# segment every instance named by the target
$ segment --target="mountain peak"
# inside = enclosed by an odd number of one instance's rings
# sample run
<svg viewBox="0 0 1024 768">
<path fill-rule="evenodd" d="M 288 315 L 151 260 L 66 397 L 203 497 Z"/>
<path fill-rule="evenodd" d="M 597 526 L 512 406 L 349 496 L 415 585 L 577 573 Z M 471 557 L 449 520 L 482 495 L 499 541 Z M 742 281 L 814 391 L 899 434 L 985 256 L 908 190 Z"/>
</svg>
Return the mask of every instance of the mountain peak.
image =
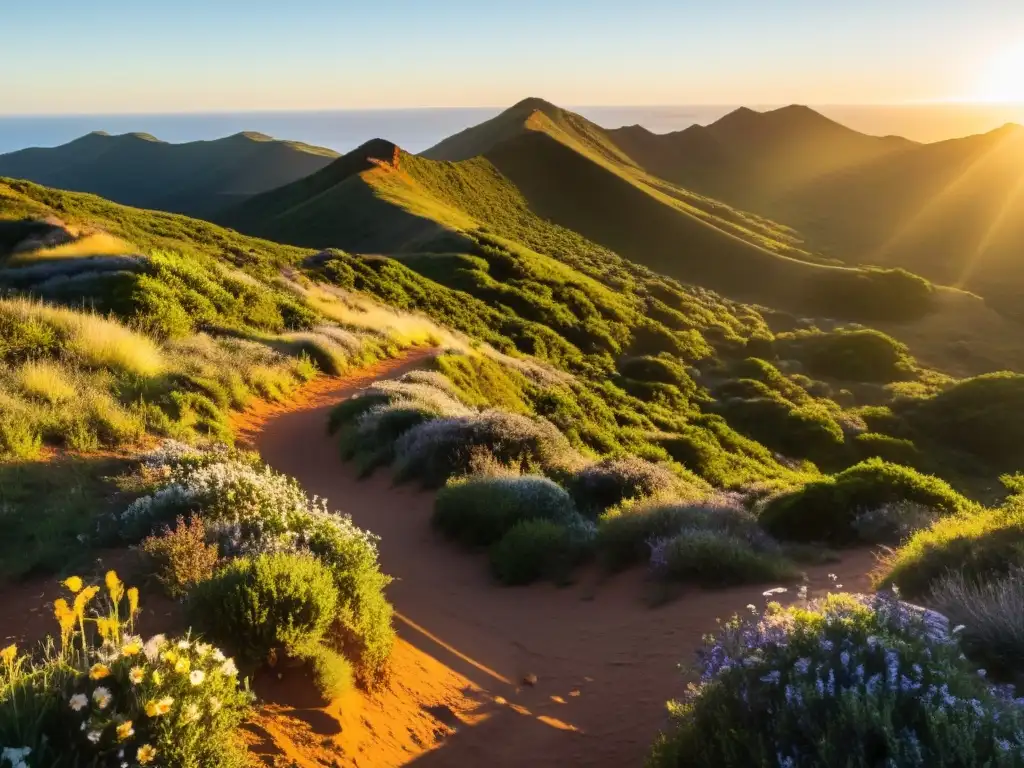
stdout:
<svg viewBox="0 0 1024 768">
<path fill-rule="evenodd" d="M 560 111 L 559 107 L 539 97 L 528 97 L 513 105 L 508 111 L 540 111 L 546 113 Z"/>
<path fill-rule="evenodd" d="M 252 141 L 263 142 L 274 141 L 273 137 L 263 133 L 255 131 L 243 131 L 228 137 L 231 139 L 243 139 Z"/>
</svg>

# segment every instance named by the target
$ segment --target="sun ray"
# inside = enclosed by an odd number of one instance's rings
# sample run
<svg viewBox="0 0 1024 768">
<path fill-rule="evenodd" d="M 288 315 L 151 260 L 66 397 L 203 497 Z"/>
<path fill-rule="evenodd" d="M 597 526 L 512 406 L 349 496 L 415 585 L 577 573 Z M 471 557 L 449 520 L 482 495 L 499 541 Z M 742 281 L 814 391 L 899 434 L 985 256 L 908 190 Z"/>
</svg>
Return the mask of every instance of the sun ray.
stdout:
<svg viewBox="0 0 1024 768">
<path fill-rule="evenodd" d="M 954 287 L 963 287 L 973 274 L 976 268 L 984 259 L 986 253 L 1010 215 L 1016 210 L 1016 204 L 1021 196 L 1024 195 L 1024 170 L 1021 175 L 996 212 L 971 257 L 965 264 L 962 272 Z"/>
</svg>

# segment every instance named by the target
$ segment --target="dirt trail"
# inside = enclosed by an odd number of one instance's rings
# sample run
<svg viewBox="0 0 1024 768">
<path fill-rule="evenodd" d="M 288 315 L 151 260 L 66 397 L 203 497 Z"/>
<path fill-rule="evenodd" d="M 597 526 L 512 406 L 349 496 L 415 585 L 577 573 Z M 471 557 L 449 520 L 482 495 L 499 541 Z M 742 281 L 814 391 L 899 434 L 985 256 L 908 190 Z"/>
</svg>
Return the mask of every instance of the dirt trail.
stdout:
<svg viewBox="0 0 1024 768">
<path fill-rule="evenodd" d="M 280 704 L 265 713 L 265 732 L 283 754 L 300 765 L 415 766 L 616 766 L 640 765 L 652 739 L 665 722 L 665 700 L 682 694 L 686 683 L 676 667 L 691 660 L 703 634 L 714 629 L 716 618 L 765 601 L 760 587 L 709 592 L 692 589 L 666 605 L 652 609 L 644 598 L 646 586 L 640 570 L 605 581 L 591 573 L 569 588 L 541 585 L 518 589 L 499 588 L 489 580 L 484 559 L 464 552 L 435 537 L 429 526 L 433 495 L 393 483 L 383 472 L 363 482 L 339 458 L 336 442 L 324 430 L 330 407 L 376 378 L 398 375 L 420 364 L 429 351 L 420 351 L 351 377 L 317 382 L 300 402 L 283 407 L 262 406 L 243 417 L 241 432 L 270 465 L 299 479 L 308 491 L 330 499 L 331 506 L 350 513 L 357 524 L 379 534 L 382 568 L 396 578 L 389 594 L 396 607 L 400 641 L 395 651 L 392 689 L 375 696 L 355 694 L 328 707 Z M 810 569 L 812 593 L 829 586 L 827 574 L 835 571 L 846 590 L 865 589 L 872 557 L 860 551 L 838 564 Z"/>
</svg>

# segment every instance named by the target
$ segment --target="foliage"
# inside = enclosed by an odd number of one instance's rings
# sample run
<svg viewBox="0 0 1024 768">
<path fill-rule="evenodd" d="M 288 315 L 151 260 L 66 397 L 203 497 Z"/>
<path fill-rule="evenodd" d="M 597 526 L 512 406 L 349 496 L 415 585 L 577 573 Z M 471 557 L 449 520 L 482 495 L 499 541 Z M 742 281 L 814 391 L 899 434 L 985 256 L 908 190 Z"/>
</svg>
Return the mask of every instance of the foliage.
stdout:
<svg viewBox="0 0 1024 768">
<path fill-rule="evenodd" d="M 657 577 L 672 581 L 693 582 L 704 586 L 715 587 L 793 579 L 799 574 L 793 565 L 779 554 L 758 551 L 745 539 L 726 531 L 709 528 L 688 528 L 669 537 L 650 542 L 651 554 L 650 559 L 652 571 Z"/>
<path fill-rule="evenodd" d="M 355 675 L 352 665 L 346 657 L 332 648 L 321 643 L 314 643 L 295 650 L 299 657 L 309 664 L 314 682 L 324 701 L 329 702 L 336 699 L 353 689 L 355 684 Z"/>
<path fill-rule="evenodd" d="M 150 560 L 153 570 L 168 596 L 175 598 L 183 597 L 194 586 L 211 578 L 218 560 L 217 546 L 206 543 L 206 530 L 201 518 L 194 517 L 188 521 L 179 516 L 175 527 L 165 526 L 162 534 L 148 537 L 141 543 L 141 548 Z"/>
<path fill-rule="evenodd" d="M 924 278 L 902 269 L 863 268 L 859 270 L 839 270 L 824 272 L 814 279 L 808 287 L 808 307 L 824 316 L 863 321 L 908 321 L 918 319 L 933 310 L 935 287 Z"/>
<path fill-rule="evenodd" d="M 566 491 L 552 481 L 543 477 L 506 475 L 502 476 L 477 476 L 450 483 L 439 491 L 435 499 L 432 523 L 441 532 L 468 545 L 483 546 L 492 544 L 504 536 L 508 530 L 523 520 L 542 519 L 563 525 L 573 521 L 577 514 L 572 500 Z"/>
<path fill-rule="evenodd" d="M 841 330 L 828 333 L 816 332 L 805 332 L 780 336 L 776 343 L 788 354 L 802 361 L 810 372 L 816 375 L 848 381 L 888 383 L 909 378 L 912 374 L 914 362 L 906 346 L 884 333 L 871 329 Z"/>
<path fill-rule="evenodd" d="M 760 522 L 771 534 L 781 539 L 796 541 L 818 541 L 841 545 L 851 544 L 858 539 L 853 520 L 861 513 L 890 503 L 907 501 L 925 505 L 945 514 L 965 513 L 973 509 L 974 505 L 938 478 L 920 473 L 910 468 L 870 458 L 833 476 L 810 482 L 799 488 L 777 496 L 768 502 L 761 513 Z"/>
<path fill-rule="evenodd" d="M 1011 692 L 990 688 L 965 661 L 944 627 L 885 593 L 868 598 L 840 594 L 785 610 L 773 602 L 763 616 L 733 617 L 700 653 L 700 683 L 692 685 L 685 700 L 670 704 L 674 727 L 659 739 L 647 764 L 653 766 L 725 767 L 758 765 L 803 766 L 925 765 L 932 766 L 1019 766 L 1021 745 L 1017 736 L 1024 718 Z"/>
<path fill-rule="evenodd" d="M 13 645 L 0 652 L 0 743 L 14 745 L 3 750 L 13 765 L 46 765 L 60 768 L 87 765 L 168 765 L 196 768 L 213 765 L 238 768 L 246 764 L 236 740 L 236 730 L 250 708 L 251 695 L 239 685 L 236 665 L 216 647 L 187 638 L 171 640 L 159 635 L 145 642 L 133 633 L 138 607 L 138 590 L 126 589 L 112 570 L 106 575 L 104 592 L 74 576 L 64 582 L 70 593 L 53 604 L 61 635 L 43 655 L 33 658 L 21 655 Z"/>
<path fill-rule="evenodd" d="M 572 533 L 564 526 L 550 520 L 535 518 L 522 520 L 509 529 L 490 549 L 490 560 L 492 572 L 499 581 L 507 585 L 525 585 L 541 578 L 561 578 L 580 556 L 579 548 L 573 539 Z"/>
<path fill-rule="evenodd" d="M 271 652 L 284 651 L 290 653 L 320 641 L 335 618 L 339 596 L 330 570 L 313 556 L 287 553 L 233 559 L 218 571 L 213 578 L 197 585 L 189 596 L 189 614 L 194 624 L 218 642 L 234 646 L 243 659 L 254 665 L 267 660 Z"/>
<path fill-rule="evenodd" d="M 605 459 L 581 468 L 569 479 L 568 488 L 582 514 L 593 519 L 609 508 L 627 499 L 666 494 L 693 495 L 696 486 L 669 468 L 631 456 Z"/>
</svg>

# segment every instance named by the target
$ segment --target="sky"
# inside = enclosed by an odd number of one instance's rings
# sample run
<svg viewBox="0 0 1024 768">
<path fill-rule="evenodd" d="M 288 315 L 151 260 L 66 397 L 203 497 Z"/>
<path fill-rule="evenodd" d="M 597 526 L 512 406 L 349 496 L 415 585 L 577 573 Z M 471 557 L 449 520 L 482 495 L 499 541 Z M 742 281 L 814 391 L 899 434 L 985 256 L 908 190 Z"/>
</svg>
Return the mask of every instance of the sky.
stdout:
<svg viewBox="0 0 1024 768">
<path fill-rule="evenodd" d="M 1024 2 L 1020 0 L 702 0 L 289 0 L 90 0 L 47 0 L 45 15 L 37 3 L 4 0 L 0 20 L 0 114 L 138 113 L 507 105 L 531 95 L 565 105 L 780 104 L 879 104 L 1012 98 L 1024 102 Z"/>
</svg>

